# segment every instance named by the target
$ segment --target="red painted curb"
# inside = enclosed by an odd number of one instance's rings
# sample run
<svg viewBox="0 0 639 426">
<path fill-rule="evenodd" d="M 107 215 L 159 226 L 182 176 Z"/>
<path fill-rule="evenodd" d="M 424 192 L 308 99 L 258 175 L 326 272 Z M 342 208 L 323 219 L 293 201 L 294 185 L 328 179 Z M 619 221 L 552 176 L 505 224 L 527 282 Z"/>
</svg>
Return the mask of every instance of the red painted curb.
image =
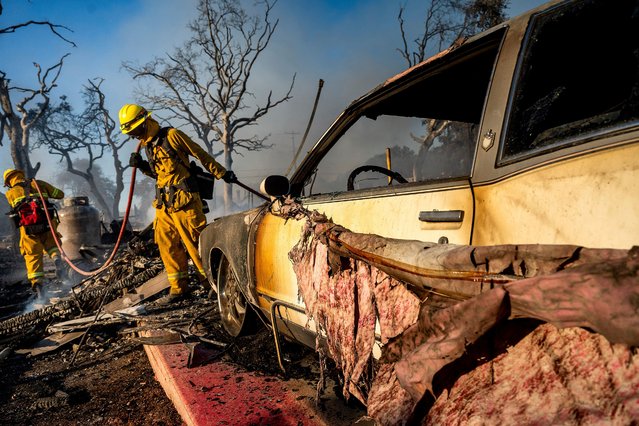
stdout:
<svg viewBox="0 0 639 426">
<path fill-rule="evenodd" d="M 158 346 L 143 346 L 158 380 L 173 403 L 185 423 L 190 426 L 219 425 L 320 425 L 326 424 L 312 409 L 313 404 L 308 398 L 297 394 L 283 381 L 277 378 L 257 376 L 229 363 L 217 361 L 194 368 L 187 368 L 189 351 L 183 343 Z"/>
</svg>

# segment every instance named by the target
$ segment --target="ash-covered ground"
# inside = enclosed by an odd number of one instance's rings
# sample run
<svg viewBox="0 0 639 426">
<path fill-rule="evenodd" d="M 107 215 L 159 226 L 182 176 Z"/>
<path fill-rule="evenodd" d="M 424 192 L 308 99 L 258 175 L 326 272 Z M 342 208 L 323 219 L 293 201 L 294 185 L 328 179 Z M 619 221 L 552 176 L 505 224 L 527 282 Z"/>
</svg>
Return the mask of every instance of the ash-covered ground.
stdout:
<svg viewBox="0 0 639 426">
<path fill-rule="evenodd" d="M 141 344 L 118 334 L 121 325 L 92 328 L 76 355 L 77 345 L 70 344 L 47 354 L 33 356 L 17 353 L 20 349 L 28 348 L 45 336 L 46 332 L 39 326 L 37 331 L 28 329 L 15 335 L 3 338 L 0 345 L 4 350 L 0 364 L 0 415 L 3 424 L 28 425 L 86 424 L 129 425 L 170 425 L 181 424 L 180 417 L 157 381 Z M 4 273 L 0 277 L 0 320 L 4 321 L 45 306 L 43 300 L 38 300 L 27 282 L 22 258 L 5 245 L 0 252 L 0 267 Z M 48 294 L 51 304 L 58 297 L 69 290 L 69 286 L 57 281 L 49 282 Z M 47 277 L 52 278 L 51 265 L 47 261 Z"/>
<path fill-rule="evenodd" d="M 57 317 L 47 319 L 46 323 L 35 321 L 32 327 L 21 325 L 19 331 L 0 335 L 0 417 L 3 424 L 28 425 L 79 424 L 122 425 L 182 425 L 182 420 L 155 377 L 136 330 L 140 328 L 141 317 L 126 320 L 100 321 L 92 324 L 85 336 L 48 353 L 36 355 L 23 353 L 49 334 L 47 330 L 53 324 L 95 313 L 94 305 L 85 312 L 56 313 Z M 281 376 L 271 333 L 264 329 L 253 336 L 231 340 L 221 327 L 216 301 L 209 298 L 209 289 L 199 285 L 190 299 L 168 308 L 154 305 L 153 300 L 144 304 L 144 321 L 161 328 L 163 323 L 169 329 L 187 329 L 197 337 L 228 344 L 222 359 L 238 364 L 241 368 L 261 374 L 303 380 L 314 387 L 320 379 L 317 357 L 312 350 L 287 342 L 283 342 L 287 360 L 287 377 Z M 46 300 L 37 299 L 29 288 L 21 258 L 5 247 L 0 254 L 0 265 L 4 272 L 0 277 L 0 327 L 9 320 L 24 317 L 26 312 L 45 312 L 47 308 L 66 298 L 72 285 L 55 280 L 51 264 L 47 263 L 45 271 L 50 280 Z M 91 292 L 90 286 L 107 285 L 137 273 L 132 268 L 142 268 L 157 261 L 154 250 L 138 248 L 138 253 L 125 253 L 118 257 L 126 259 L 113 267 L 123 269 L 89 285 L 76 285 L 74 292 Z M 330 367 L 324 374 L 332 379 L 327 382 L 341 394 L 336 370 Z M 364 415 L 364 407 L 354 407 Z M 318 402 L 321 407 L 322 397 L 320 393 Z M 151 257 L 142 256 L 148 251 Z"/>
</svg>

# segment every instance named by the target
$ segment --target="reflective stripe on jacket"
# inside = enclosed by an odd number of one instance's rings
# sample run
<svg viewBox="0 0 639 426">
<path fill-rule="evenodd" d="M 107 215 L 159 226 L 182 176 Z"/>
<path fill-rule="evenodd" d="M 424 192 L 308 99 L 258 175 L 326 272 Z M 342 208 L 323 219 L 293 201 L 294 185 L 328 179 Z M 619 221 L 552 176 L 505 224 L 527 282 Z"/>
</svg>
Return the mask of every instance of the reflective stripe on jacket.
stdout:
<svg viewBox="0 0 639 426">
<path fill-rule="evenodd" d="M 25 187 L 20 183 L 26 182 L 21 179 L 16 181 L 10 181 L 11 188 L 5 194 L 11 208 L 14 208 L 28 197 L 32 197 L 39 200 L 39 195 L 34 183 L 31 183 L 30 194 L 26 194 Z M 64 195 L 63 191 L 44 181 L 36 180 L 41 190 L 45 200 L 49 198 L 56 199 L 62 199 Z"/>
</svg>

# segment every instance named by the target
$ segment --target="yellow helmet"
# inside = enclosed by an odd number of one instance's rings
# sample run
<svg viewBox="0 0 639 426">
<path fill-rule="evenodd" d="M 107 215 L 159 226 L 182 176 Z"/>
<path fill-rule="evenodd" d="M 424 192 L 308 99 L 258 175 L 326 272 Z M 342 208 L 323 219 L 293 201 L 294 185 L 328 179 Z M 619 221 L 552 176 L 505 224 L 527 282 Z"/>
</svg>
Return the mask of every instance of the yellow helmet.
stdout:
<svg viewBox="0 0 639 426">
<path fill-rule="evenodd" d="M 133 130 L 146 121 L 150 114 L 145 108 L 136 104 L 126 104 L 120 109 L 119 113 L 120 129 L 125 134 L 129 134 Z"/>
<path fill-rule="evenodd" d="M 6 169 L 3 175 L 4 186 L 9 188 L 9 182 L 11 178 L 15 176 L 20 175 L 24 178 L 24 172 L 20 170 L 12 169 Z"/>
</svg>

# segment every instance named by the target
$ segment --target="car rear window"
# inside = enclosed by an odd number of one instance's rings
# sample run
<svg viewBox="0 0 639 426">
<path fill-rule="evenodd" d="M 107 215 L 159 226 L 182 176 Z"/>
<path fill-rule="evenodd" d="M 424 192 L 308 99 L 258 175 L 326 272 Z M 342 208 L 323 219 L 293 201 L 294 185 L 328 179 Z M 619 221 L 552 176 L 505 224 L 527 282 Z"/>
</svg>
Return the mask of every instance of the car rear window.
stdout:
<svg viewBox="0 0 639 426">
<path fill-rule="evenodd" d="M 507 126 L 497 165 L 503 165 L 539 154 L 589 141 L 604 135 L 633 128 L 639 123 L 639 3 L 635 0 L 595 1 L 587 0 L 567 4 L 551 9 L 532 18 L 518 67 L 518 77 L 514 83 Z"/>
</svg>

